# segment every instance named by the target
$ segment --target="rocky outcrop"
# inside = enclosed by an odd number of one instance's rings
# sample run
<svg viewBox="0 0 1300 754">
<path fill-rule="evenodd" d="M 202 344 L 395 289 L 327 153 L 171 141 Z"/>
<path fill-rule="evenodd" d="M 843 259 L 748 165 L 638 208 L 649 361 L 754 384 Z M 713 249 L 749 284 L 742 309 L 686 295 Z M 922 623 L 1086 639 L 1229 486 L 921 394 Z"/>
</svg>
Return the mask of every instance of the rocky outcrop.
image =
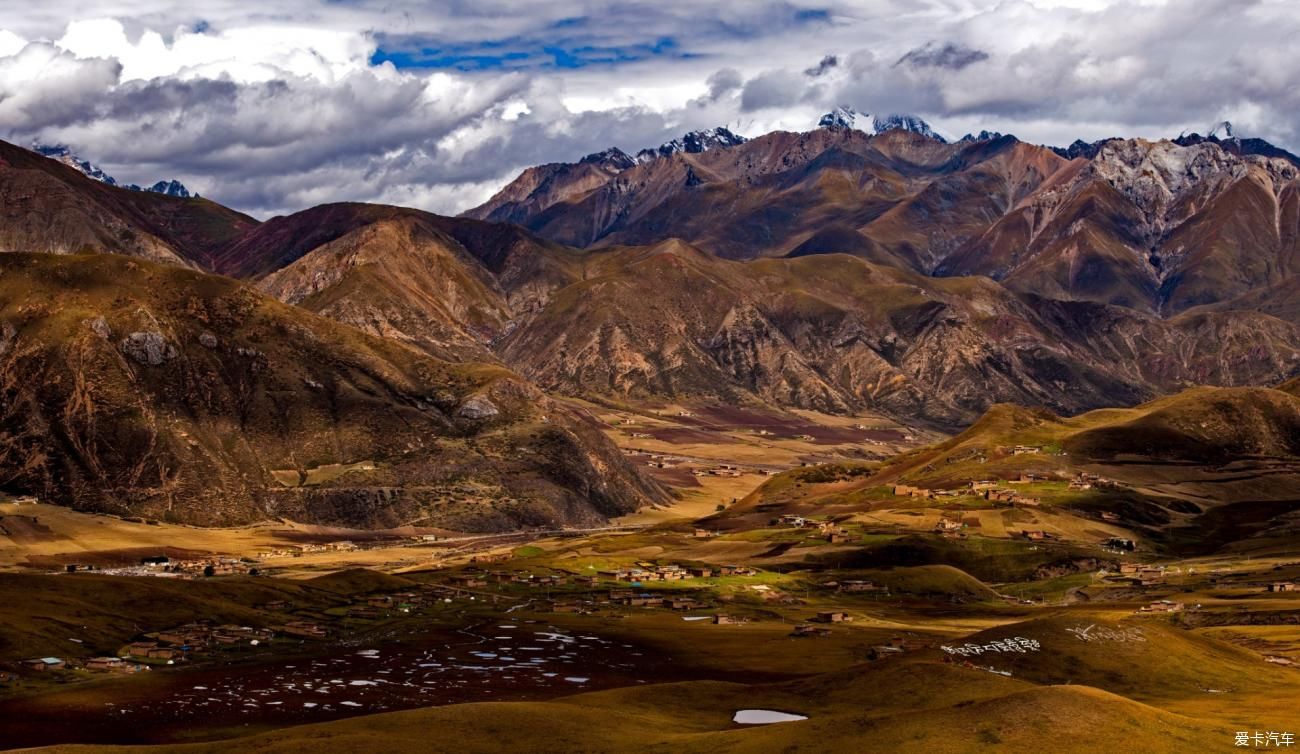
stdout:
<svg viewBox="0 0 1300 754">
<path fill-rule="evenodd" d="M 120 346 L 123 353 L 142 364 L 150 366 L 159 366 L 176 357 L 178 352 L 175 346 L 168 342 L 161 333 L 150 331 L 132 332 L 122 340 Z"/>
<path fill-rule="evenodd" d="M 456 416 L 472 420 L 480 420 L 487 419 L 497 416 L 500 412 L 494 403 L 485 396 L 473 396 L 460 405 L 456 412 Z"/>
</svg>

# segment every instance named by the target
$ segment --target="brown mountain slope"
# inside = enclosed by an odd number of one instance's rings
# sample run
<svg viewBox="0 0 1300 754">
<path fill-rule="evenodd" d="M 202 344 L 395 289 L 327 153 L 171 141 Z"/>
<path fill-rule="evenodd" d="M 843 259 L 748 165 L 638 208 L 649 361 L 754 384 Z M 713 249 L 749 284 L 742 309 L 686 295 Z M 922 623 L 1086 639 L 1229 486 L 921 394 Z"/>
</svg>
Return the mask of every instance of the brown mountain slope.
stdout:
<svg viewBox="0 0 1300 754">
<path fill-rule="evenodd" d="M 61 256 L 14 253 L 0 258 L 0 486 L 76 507 L 206 524 L 226 524 L 279 516 L 331 524 L 382 526 L 410 523 L 488 530 L 524 525 L 597 522 L 661 497 L 660 488 L 642 479 L 588 421 L 555 403 L 502 367 L 441 361 L 389 340 L 374 338 L 257 293 L 236 281 L 113 255 Z"/>
<path fill-rule="evenodd" d="M 112 252 L 190 266 L 208 264 L 207 254 L 258 224 L 252 218 L 202 198 L 183 199 L 159 194 L 112 187 L 89 178 L 69 166 L 7 143 L 0 141 L 0 250 L 39 251 L 54 253 Z"/>
<path fill-rule="evenodd" d="M 1060 299 L 1100 301 L 1160 313 L 1180 312 L 1194 306 L 1226 300 L 1295 275 L 1298 169 L 1287 159 L 1235 155 L 1210 142 L 1186 147 L 1169 142 L 1115 140 L 1105 144 L 1090 162 L 1077 161 L 955 252 L 936 269 L 939 274 L 987 274 L 1014 289 Z"/>
<path fill-rule="evenodd" d="M 509 308 L 494 279 L 453 240 L 416 216 L 407 216 L 371 222 L 311 251 L 287 267 L 275 271 L 257 283 L 261 290 L 287 303 L 298 305 L 376 335 L 404 340 L 442 358 L 492 360 L 487 344 L 501 331 L 509 316 Z"/>
<path fill-rule="evenodd" d="M 259 276 L 258 287 L 283 301 L 303 307 L 374 334 L 406 341 L 440 358 L 493 360 L 490 343 L 507 330 L 514 316 L 543 307 L 554 289 L 576 280 L 575 266 L 579 253 L 536 238 L 516 226 L 442 217 L 414 209 L 362 204 L 323 205 L 288 217 L 272 219 L 228 248 L 220 259 L 223 270 L 232 274 Z"/>
<path fill-rule="evenodd" d="M 1300 367 L 1300 333 L 1294 325 L 1254 313 L 1195 313 L 1164 321 L 1119 307 L 1024 298 L 982 278 L 928 278 L 844 255 L 738 262 L 723 261 L 679 241 L 593 253 L 584 260 L 583 279 L 556 292 L 547 308 L 525 318 L 498 346 L 504 360 L 544 387 L 570 394 L 747 399 L 832 411 L 867 407 L 949 425 L 965 423 L 996 401 L 1045 406 L 1068 413 L 1119 403 L 1131 404 L 1192 383 L 1253 384 L 1282 380 Z"/>
</svg>

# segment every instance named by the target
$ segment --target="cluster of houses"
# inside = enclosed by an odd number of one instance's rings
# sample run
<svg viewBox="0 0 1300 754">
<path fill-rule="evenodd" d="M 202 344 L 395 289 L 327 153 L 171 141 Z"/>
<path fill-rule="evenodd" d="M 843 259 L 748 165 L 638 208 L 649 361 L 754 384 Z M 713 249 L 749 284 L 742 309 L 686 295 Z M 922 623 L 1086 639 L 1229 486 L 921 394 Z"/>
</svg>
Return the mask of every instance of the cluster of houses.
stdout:
<svg viewBox="0 0 1300 754">
<path fill-rule="evenodd" d="M 962 494 L 959 490 L 940 490 L 923 488 L 902 484 L 893 486 L 892 494 L 898 497 L 933 499 L 941 497 L 956 497 Z"/>
<path fill-rule="evenodd" d="M 739 467 L 733 464 L 718 464 L 717 466 L 707 469 L 697 469 L 692 472 L 695 476 L 739 477 L 744 473 Z"/>
<path fill-rule="evenodd" d="M 834 590 L 843 593 L 860 593 L 881 592 L 888 593 L 888 588 L 868 580 L 837 580 L 820 583 L 821 587 Z"/>
<path fill-rule="evenodd" d="M 1280 581 L 1278 582 L 1272 582 L 1267 585 L 1266 591 L 1271 592 L 1291 592 L 1300 591 L 1300 585 L 1293 581 Z"/>
<path fill-rule="evenodd" d="M 1117 575 L 1111 576 L 1110 580 L 1133 585 L 1145 586 L 1164 583 L 1166 578 L 1166 571 L 1165 567 L 1128 562 L 1120 564 Z"/>
<path fill-rule="evenodd" d="M 825 537 L 828 543 L 838 543 L 847 541 L 849 536 L 846 529 L 832 521 L 811 519 L 795 514 L 784 514 L 770 523 L 774 525 L 801 528 L 817 529 L 819 534 Z"/>
<path fill-rule="evenodd" d="M 997 482 L 990 480 L 970 481 L 968 487 L 969 493 L 994 503 L 1012 507 L 1020 506 L 1031 507 L 1037 507 L 1042 503 L 1039 499 L 1028 496 L 1014 490 L 1004 489 L 998 486 Z M 1036 475 L 1022 474 L 1015 480 L 1008 480 L 1009 484 L 1027 484 L 1041 479 Z"/>
<path fill-rule="evenodd" d="M 138 565 L 115 567 L 100 567 L 75 563 L 65 564 L 63 570 L 68 573 L 83 571 L 95 571 L 106 575 L 123 576 L 145 576 L 188 579 L 221 575 L 247 574 L 256 569 L 257 561 L 248 561 L 223 557 L 204 559 L 175 560 L 164 554 L 142 557 Z"/>
<path fill-rule="evenodd" d="M 120 648 L 116 655 L 91 657 L 84 660 L 49 657 L 33 658 L 20 662 L 23 669 L 33 672 L 79 669 L 93 672 L 132 673 L 150 670 L 149 662 L 163 662 L 170 664 L 183 660 L 193 653 L 216 647 L 243 644 L 256 646 L 273 638 L 276 632 L 270 629 L 233 625 L 215 625 L 205 622 L 196 622 L 146 635 L 144 639 L 131 642 Z M 282 626 L 280 632 L 292 633 Z"/>
<path fill-rule="evenodd" d="M 1042 450 L 1041 446 L 1016 445 L 1005 449 L 1005 452 L 1011 455 L 1033 455 L 1040 454 Z"/>
<path fill-rule="evenodd" d="M 599 572 L 600 576 L 622 582 L 640 583 L 656 581 L 672 581 L 719 576 L 752 576 L 757 572 L 750 567 L 736 565 L 710 566 L 683 566 L 674 564 L 660 565 L 649 563 L 640 563 L 633 567 Z"/>
<path fill-rule="evenodd" d="M 1095 488 L 1115 488 L 1120 486 L 1117 482 L 1097 475 L 1085 472 L 1080 472 L 1069 482 L 1068 489 L 1076 491 L 1088 490 Z"/>
</svg>

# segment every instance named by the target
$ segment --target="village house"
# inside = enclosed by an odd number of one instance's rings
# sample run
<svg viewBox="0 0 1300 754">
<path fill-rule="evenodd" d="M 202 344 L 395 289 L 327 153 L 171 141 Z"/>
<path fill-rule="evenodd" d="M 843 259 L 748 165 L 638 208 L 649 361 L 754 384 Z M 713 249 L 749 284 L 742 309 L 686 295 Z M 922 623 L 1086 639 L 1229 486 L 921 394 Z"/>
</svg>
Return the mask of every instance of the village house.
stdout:
<svg viewBox="0 0 1300 754">
<path fill-rule="evenodd" d="M 107 656 L 105 657 L 94 657 L 86 660 L 84 666 L 87 670 L 98 671 L 109 671 L 116 670 L 122 667 L 124 663 L 123 658 Z"/>
<path fill-rule="evenodd" d="M 1184 604 L 1180 602 L 1176 602 L 1165 599 L 1153 602 L 1146 606 L 1144 606 L 1137 611 L 1140 613 L 1164 613 L 1162 614 L 1182 612 L 1184 609 Z"/>
<path fill-rule="evenodd" d="M 384 614 L 382 610 L 376 607 L 367 605 L 363 606 L 354 606 L 349 608 L 347 613 L 348 617 L 367 620 L 380 618 Z"/>
<path fill-rule="evenodd" d="M 693 567 L 689 569 L 690 576 L 697 578 L 711 578 L 714 574 L 713 568 L 707 567 Z"/>
<path fill-rule="evenodd" d="M 1273 582 L 1268 585 L 1267 590 L 1269 592 L 1291 592 L 1300 590 L 1300 585 L 1298 585 L 1294 582 Z"/>
<path fill-rule="evenodd" d="M 691 598 L 667 598 L 662 600 L 662 605 L 666 608 L 677 611 L 692 610 L 697 609 L 703 606 L 699 601 Z"/>
<path fill-rule="evenodd" d="M 128 656 L 146 658 L 150 656 L 150 652 L 159 648 L 158 642 L 142 641 L 128 644 L 125 649 Z"/>
<path fill-rule="evenodd" d="M 704 528 L 698 527 L 694 529 L 694 538 L 710 538 L 718 535 L 716 532 Z"/>
<path fill-rule="evenodd" d="M 737 625 L 745 622 L 744 619 L 738 617 L 720 614 L 715 614 L 712 619 L 712 625 Z"/>
<path fill-rule="evenodd" d="M 956 521 L 948 519 L 940 519 L 934 527 L 934 531 L 939 533 L 958 532 L 962 530 L 965 525 L 960 521 Z"/>
<path fill-rule="evenodd" d="M 286 635 L 304 638 L 325 638 L 328 634 L 326 629 L 314 623 L 306 621 L 292 621 L 279 628 L 280 632 Z"/>
<path fill-rule="evenodd" d="M 578 602 L 568 601 L 553 601 L 549 603 L 549 611 L 557 613 L 578 613 L 583 612 L 582 606 Z"/>
<path fill-rule="evenodd" d="M 848 614 L 842 611 L 819 611 L 813 620 L 818 623 L 832 623 L 845 622 L 850 620 Z"/>
<path fill-rule="evenodd" d="M 881 591 L 883 588 L 870 581 L 856 580 L 846 580 L 838 583 L 837 591 L 855 593 Z"/>
<path fill-rule="evenodd" d="M 848 535 L 841 531 L 833 531 L 826 534 L 826 541 L 832 544 L 846 542 L 848 539 Z"/>
<path fill-rule="evenodd" d="M 66 662 L 60 658 L 56 657 L 45 657 L 32 659 L 22 661 L 22 666 L 29 670 L 40 672 L 63 669 L 66 667 Z"/>
<path fill-rule="evenodd" d="M 807 638 L 822 637 L 830 635 L 830 629 L 810 624 L 797 624 L 794 628 L 790 635 L 791 637 Z"/>
</svg>

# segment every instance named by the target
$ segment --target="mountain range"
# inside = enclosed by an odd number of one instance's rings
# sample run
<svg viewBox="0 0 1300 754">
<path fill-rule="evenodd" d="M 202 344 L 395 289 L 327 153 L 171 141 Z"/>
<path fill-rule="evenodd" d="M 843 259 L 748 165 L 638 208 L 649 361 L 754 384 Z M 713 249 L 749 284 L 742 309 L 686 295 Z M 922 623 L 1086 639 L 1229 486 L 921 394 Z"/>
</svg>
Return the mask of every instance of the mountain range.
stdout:
<svg viewBox="0 0 1300 754">
<path fill-rule="evenodd" d="M 11 411 L 0 419 L 9 473 L 0 484 L 104 510 L 115 505 L 188 520 L 233 522 L 270 514 L 377 525 L 416 521 L 467 528 L 597 520 L 662 498 L 664 491 L 622 460 L 585 415 L 562 398 L 742 403 L 846 413 L 872 409 L 918 425 L 955 430 L 1002 401 L 1067 413 L 1137 403 L 1193 385 L 1269 385 L 1300 374 L 1300 160 L 1283 150 L 1221 130 L 1169 140 L 1113 139 L 1056 150 L 987 131 L 948 143 L 919 119 L 866 117 L 844 109 L 828 115 L 818 129 L 742 138 L 724 128 L 695 132 L 633 156 L 615 148 L 526 170 L 486 203 L 457 218 L 377 204 L 329 204 L 261 222 L 202 198 L 122 189 L 34 152 L 0 143 L 0 249 L 22 253 L 1 260 L 0 325 Z M 195 486 L 200 478 L 216 479 L 222 506 L 207 505 Z M 349 469 L 326 484 L 305 485 L 324 467 Z"/>
</svg>

